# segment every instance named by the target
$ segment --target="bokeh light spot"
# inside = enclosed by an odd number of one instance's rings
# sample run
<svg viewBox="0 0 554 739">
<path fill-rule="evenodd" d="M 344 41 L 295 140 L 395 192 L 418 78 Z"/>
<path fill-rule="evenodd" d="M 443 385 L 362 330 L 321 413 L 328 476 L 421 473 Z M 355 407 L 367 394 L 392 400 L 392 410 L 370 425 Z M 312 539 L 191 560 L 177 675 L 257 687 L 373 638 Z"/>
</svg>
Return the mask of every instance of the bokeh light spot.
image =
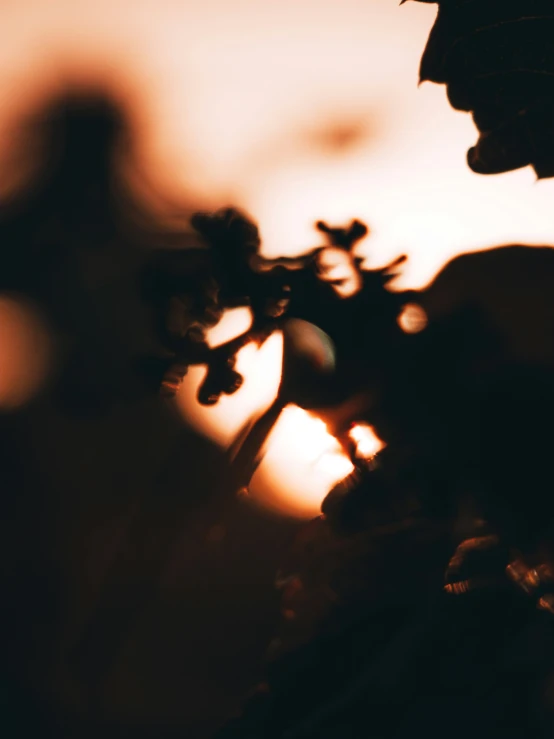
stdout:
<svg viewBox="0 0 554 739">
<path fill-rule="evenodd" d="M 0 295 L 0 410 L 12 410 L 25 404 L 37 393 L 47 376 L 51 355 L 51 345 L 49 333 L 37 309 L 21 297 L 9 295 Z"/>
<path fill-rule="evenodd" d="M 350 431 L 350 436 L 356 445 L 356 451 L 358 456 L 365 459 L 370 459 L 383 448 L 383 443 L 375 433 L 372 427 L 366 424 L 360 423 L 356 423 Z"/>
<path fill-rule="evenodd" d="M 426 312 L 420 305 L 413 303 L 405 306 L 398 317 L 398 324 L 405 333 L 418 333 L 424 330 L 428 324 L 428 320 Z"/>
</svg>

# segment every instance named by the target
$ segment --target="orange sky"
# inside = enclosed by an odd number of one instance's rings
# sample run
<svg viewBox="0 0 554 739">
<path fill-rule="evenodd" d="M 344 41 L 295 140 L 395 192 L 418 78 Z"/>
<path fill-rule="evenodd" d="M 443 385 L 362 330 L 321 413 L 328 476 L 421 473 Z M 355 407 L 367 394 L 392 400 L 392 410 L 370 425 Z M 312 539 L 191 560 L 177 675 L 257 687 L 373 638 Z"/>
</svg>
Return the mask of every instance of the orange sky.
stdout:
<svg viewBox="0 0 554 739">
<path fill-rule="evenodd" d="M 14 165 L 9 135 L 21 114 L 46 96 L 70 83 L 107 85 L 127 106 L 133 124 L 136 167 L 161 199 L 213 207 L 233 202 L 248 209 L 260 223 L 266 254 L 290 253 L 315 245 L 314 220 L 340 221 L 354 217 L 366 219 L 373 233 L 365 243 L 371 265 L 382 264 L 404 251 L 411 257 L 399 284 L 416 287 L 425 284 L 453 254 L 506 242 L 554 243 L 553 181 L 536 182 L 530 169 L 488 178 L 471 173 L 465 163 L 465 152 L 477 137 L 470 117 L 450 110 L 443 88 L 429 84 L 417 87 L 418 64 L 437 7 L 413 2 L 399 7 L 397 0 L 87 0 L 4 0 L 0 8 L 0 193 L 10 179 Z M 215 435 L 226 436 L 222 426 Z M 227 414 L 237 414 L 233 404 Z"/>
<path fill-rule="evenodd" d="M 313 243 L 312 221 L 316 218 L 341 219 L 356 215 L 367 219 L 373 228 L 372 262 L 383 262 L 404 249 L 413 257 L 405 271 L 404 284 L 423 285 L 454 253 L 507 241 L 554 242 L 554 221 L 549 214 L 554 188 L 550 181 L 536 183 L 530 169 L 487 179 L 471 173 L 465 165 L 465 152 L 476 136 L 470 117 L 449 109 L 443 88 L 429 84 L 417 87 L 418 62 L 436 11 L 434 4 L 407 3 L 401 7 L 393 0 L 95 0 L 4 0 L 0 12 L 0 128 L 16 109 L 36 97 L 40 86 L 63 86 L 67 80 L 94 80 L 117 89 L 132 107 L 142 170 L 159 192 L 179 198 L 186 193 L 213 204 L 232 201 L 248 207 L 260 221 L 268 254 L 301 248 Z M 353 132 L 350 144 L 331 152 L 325 143 L 339 127 Z"/>
</svg>

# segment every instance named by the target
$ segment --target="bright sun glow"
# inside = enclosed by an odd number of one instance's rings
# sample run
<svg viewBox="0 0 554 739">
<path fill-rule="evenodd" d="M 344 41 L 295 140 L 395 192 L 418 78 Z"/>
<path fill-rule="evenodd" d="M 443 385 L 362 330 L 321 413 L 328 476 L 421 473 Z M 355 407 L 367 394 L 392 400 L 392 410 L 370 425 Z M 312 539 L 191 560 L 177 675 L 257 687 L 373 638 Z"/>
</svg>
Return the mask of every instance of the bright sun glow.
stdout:
<svg viewBox="0 0 554 739">
<path fill-rule="evenodd" d="M 333 485 L 352 471 L 353 467 L 335 438 L 329 434 L 323 421 L 295 406 L 290 406 L 285 409 L 267 441 L 265 456 L 250 485 L 250 494 L 253 500 L 280 513 L 300 517 L 310 517 L 318 514 L 322 500 Z M 201 407 L 196 400 L 196 393 L 205 374 L 205 368 L 195 367 L 190 369 L 177 396 L 178 406 L 190 425 L 200 432 L 223 446 L 229 446 L 246 421 L 266 409 L 276 396 L 280 380 L 283 344 L 281 334 L 274 334 L 259 349 L 253 344 L 244 347 L 238 355 L 237 368 L 244 376 L 245 382 L 236 394 L 222 397 L 215 406 Z M 219 324 L 208 332 L 210 346 L 215 346 L 241 333 L 250 326 L 251 316 L 249 309 L 235 309 L 226 313 Z"/>
<path fill-rule="evenodd" d="M 322 500 L 331 487 L 353 470 L 353 465 L 343 453 L 337 440 L 329 434 L 323 421 L 295 406 L 289 406 L 283 412 L 276 426 L 268 438 L 266 455 L 251 484 L 251 495 L 258 500 L 263 499 L 264 504 L 280 512 L 295 516 L 310 517 L 319 514 Z"/>
<path fill-rule="evenodd" d="M 424 285 L 454 254 L 502 243 L 553 243 L 554 223 L 551 214 L 554 180 L 536 181 L 529 168 L 496 177 L 475 176 L 467 167 L 464 154 L 477 138 L 471 116 L 451 110 L 442 85 L 417 85 L 420 58 L 437 11 L 432 3 L 398 3 L 391 0 L 243 0 L 239 3 L 220 0 L 169 2 L 142 0 L 139 12 L 129 13 L 129 0 L 90 3 L 85 0 L 29 1 L 8 4 L 2 19 L 3 43 L 0 49 L 0 175 L 0 189 L 11 176 L 16 138 L 7 132 L 20 130 L 17 117 L 68 81 L 107 86 L 127 105 L 133 123 L 133 163 L 137 187 L 154 209 L 210 208 L 233 202 L 249 210 L 260 223 L 267 256 L 298 252 L 320 243 L 312 227 L 317 218 L 340 223 L 355 217 L 368 221 L 373 235 L 365 243 L 372 265 L 385 264 L 402 252 L 410 256 L 398 283 L 410 288 Z"/>
<path fill-rule="evenodd" d="M 350 430 L 350 436 L 356 444 L 357 453 L 361 458 L 369 459 L 379 452 L 383 448 L 383 444 L 373 431 L 372 427 L 366 424 L 357 424 Z"/>
<path fill-rule="evenodd" d="M 243 386 L 232 396 L 222 396 L 217 404 L 208 407 L 200 405 L 196 400 L 197 392 L 206 373 L 206 367 L 192 367 L 185 377 L 177 398 L 177 403 L 188 423 L 201 433 L 227 448 L 248 419 L 266 409 L 275 398 L 281 377 L 282 339 L 281 334 L 274 334 L 259 348 L 253 344 L 246 345 L 238 354 L 236 368 L 244 377 Z M 212 347 L 242 333 L 251 324 L 251 315 L 249 309 L 241 308 L 228 311 L 217 326 L 212 328 L 208 334 L 208 341 Z"/>
</svg>

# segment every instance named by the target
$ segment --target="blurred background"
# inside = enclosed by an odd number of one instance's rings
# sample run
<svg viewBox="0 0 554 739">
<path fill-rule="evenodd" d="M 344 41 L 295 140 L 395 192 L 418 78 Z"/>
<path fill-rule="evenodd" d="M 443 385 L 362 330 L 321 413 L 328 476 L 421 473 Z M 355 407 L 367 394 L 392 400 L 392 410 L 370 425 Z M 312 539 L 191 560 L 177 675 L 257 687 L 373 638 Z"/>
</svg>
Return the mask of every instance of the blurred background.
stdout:
<svg viewBox="0 0 554 739">
<path fill-rule="evenodd" d="M 419 61 L 437 6 L 408 3 L 400 9 L 390 0 L 303 0 L 291 2 L 149 0 L 104 2 L 26 0 L 2 3 L 2 43 L 0 63 L 2 189 L 7 189 L 18 168 L 17 134 L 23 117 L 68 85 L 107 89 L 124 108 L 131 130 L 127 164 L 141 198 L 151 208 L 213 207 L 230 201 L 251 211 L 260 223 L 267 255 L 305 249 L 314 242 L 313 221 L 322 216 L 333 222 L 356 215 L 372 224 L 371 262 L 383 262 L 404 250 L 412 257 L 402 280 L 407 286 L 424 285 L 453 254 L 505 242 L 550 243 L 553 227 L 549 212 L 553 183 L 535 181 L 530 169 L 494 177 L 476 177 L 465 165 L 465 151 L 476 135 L 469 115 L 454 112 L 446 103 L 444 88 L 428 84 L 417 87 Z"/>
<path fill-rule="evenodd" d="M 5 525 L 3 533 L 8 653 L 5 697 L 14 726 L 23 731 L 29 721 L 55 721 L 81 736 L 113 730 L 116 734 L 208 736 L 234 708 L 261 672 L 261 658 L 278 616 L 272 576 L 294 530 L 315 511 L 332 481 L 347 472 L 332 438 L 304 414 L 287 415 L 259 474 L 257 505 L 224 497 L 225 448 L 249 415 L 270 402 L 279 382 L 280 346 L 274 340 L 259 351 L 247 346 L 239 361 L 248 381 L 238 394 L 207 411 L 193 401 L 203 370 L 191 372 L 176 403 L 166 407 L 127 378 L 133 358 L 153 345 L 147 312 L 135 284 L 147 251 L 165 245 L 172 233 L 185 233 L 191 211 L 233 204 L 248 210 L 259 223 L 266 256 L 292 255 L 319 245 L 312 225 L 318 219 L 340 224 L 355 217 L 368 222 L 372 233 L 360 246 L 369 266 L 383 265 L 401 253 L 410 255 L 397 287 L 423 287 L 453 255 L 505 243 L 548 244 L 554 239 L 551 180 L 537 182 L 529 169 L 493 177 L 476 176 L 466 167 L 465 152 L 476 136 L 470 117 L 451 110 L 442 87 L 418 84 L 419 60 L 436 13 L 435 5 L 408 3 L 401 8 L 391 0 L 96 0 L 5 0 L 0 7 L 0 397 Z M 116 156 L 105 163 L 104 118 L 95 129 L 84 122 L 57 166 L 56 131 L 65 119 L 44 112 L 66 94 L 107 97 L 118 109 Z M 245 314 L 231 317 L 217 339 L 236 331 Z M 59 386 L 71 393 L 69 405 L 59 397 Z"/>
</svg>

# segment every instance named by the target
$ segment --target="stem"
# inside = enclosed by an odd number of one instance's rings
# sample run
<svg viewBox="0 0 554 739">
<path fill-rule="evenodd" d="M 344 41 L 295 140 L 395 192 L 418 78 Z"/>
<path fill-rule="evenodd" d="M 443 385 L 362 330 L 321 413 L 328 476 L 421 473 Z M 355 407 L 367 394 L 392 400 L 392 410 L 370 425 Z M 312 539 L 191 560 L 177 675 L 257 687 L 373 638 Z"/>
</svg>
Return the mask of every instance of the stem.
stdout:
<svg viewBox="0 0 554 739">
<path fill-rule="evenodd" d="M 243 435 L 244 440 L 231 463 L 230 481 L 233 492 L 237 492 L 242 488 L 247 487 L 263 458 L 261 451 L 268 437 L 278 420 L 283 409 L 288 402 L 279 395 L 261 417 L 257 419 Z"/>
</svg>

